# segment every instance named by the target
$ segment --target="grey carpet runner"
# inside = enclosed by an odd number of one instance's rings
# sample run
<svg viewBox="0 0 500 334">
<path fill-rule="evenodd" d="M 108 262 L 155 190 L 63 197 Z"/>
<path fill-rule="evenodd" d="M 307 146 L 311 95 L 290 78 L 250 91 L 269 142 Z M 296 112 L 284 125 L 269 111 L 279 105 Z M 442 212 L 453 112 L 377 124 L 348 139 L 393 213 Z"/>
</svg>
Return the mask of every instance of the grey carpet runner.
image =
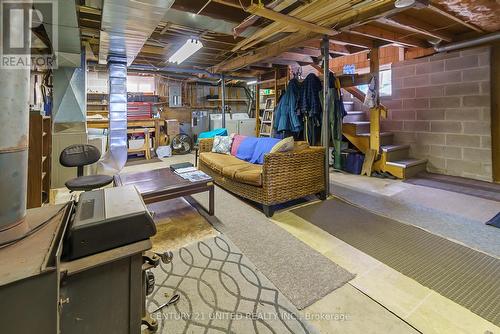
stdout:
<svg viewBox="0 0 500 334">
<path fill-rule="evenodd" d="M 284 295 L 300 310 L 310 305 L 346 283 L 355 276 L 350 273 L 270 221 L 263 213 L 240 199 L 216 186 L 215 199 L 215 214 L 217 218 L 207 216 L 204 212 L 199 210 L 213 226 L 227 236 Z M 198 206 L 197 201 L 207 207 L 208 198 L 207 194 L 197 194 L 192 196 L 197 200 L 186 198 L 194 207 Z"/>
</svg>

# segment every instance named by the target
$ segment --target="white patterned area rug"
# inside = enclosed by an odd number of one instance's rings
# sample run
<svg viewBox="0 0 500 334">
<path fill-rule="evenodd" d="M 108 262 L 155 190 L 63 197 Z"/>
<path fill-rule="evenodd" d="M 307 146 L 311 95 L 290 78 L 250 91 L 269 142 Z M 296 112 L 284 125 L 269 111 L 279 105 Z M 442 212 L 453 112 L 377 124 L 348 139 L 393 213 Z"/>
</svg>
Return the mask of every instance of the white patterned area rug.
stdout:
<svg viewBox="0 0 500 334">
<path fill-rule="evenodd" d="M 249 333 L 318 333 L 307 321 L 298 315 L 297 310 L 253 264 L 241 253 L 239 249 L 224 236 L 213 237 L 177 250 L 171 263 L 162 264 L 153 270 L 156 282 L 153 293 L 148 298 L 147 309 L 152 312 L 167 301 L 175 294 L 180 294 L 180 299 L 176 304 L 168 306 L 153 314 L 153 318 L 158 320 L 159 326 L 158 333 Z"/>
</svg>

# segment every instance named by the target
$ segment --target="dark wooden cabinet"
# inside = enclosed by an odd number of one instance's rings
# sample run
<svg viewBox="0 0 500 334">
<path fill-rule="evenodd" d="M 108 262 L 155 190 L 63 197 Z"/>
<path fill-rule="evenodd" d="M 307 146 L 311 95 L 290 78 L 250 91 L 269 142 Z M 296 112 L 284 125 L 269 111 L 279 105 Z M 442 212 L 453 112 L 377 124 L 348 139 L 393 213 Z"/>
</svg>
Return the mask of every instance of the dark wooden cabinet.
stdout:
<svg viewBox="0 0 500 334">
<path fill-rule="evenodd" d="M 30 112 L 29 133 L 28 174 L 27 208 L 32 208 L 39 207 L 48 202 L 49 200 L 50 185 L 52 140 L 51 127 L 51 117 L 43 116 L 36 112 Z"/>
</svg>

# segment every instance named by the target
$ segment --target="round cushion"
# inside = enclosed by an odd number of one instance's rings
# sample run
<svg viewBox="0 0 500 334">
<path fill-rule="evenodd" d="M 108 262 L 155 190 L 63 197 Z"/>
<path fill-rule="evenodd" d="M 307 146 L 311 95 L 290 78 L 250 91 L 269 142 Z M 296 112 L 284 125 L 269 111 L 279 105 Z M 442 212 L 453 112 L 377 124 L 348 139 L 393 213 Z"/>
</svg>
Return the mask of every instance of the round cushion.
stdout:
<svg viewBox="0 0 500 334">
<path fill-rule="evenodd" d="M 84 176 L 75 178 L 68 180 L 65 184 L 67 188 L 73 191 L 86 191 L 95 189 L 100 188 L 113 182 L 113 177 L 106 175 L 90 175 L 88 176 Z"/>
</svg>

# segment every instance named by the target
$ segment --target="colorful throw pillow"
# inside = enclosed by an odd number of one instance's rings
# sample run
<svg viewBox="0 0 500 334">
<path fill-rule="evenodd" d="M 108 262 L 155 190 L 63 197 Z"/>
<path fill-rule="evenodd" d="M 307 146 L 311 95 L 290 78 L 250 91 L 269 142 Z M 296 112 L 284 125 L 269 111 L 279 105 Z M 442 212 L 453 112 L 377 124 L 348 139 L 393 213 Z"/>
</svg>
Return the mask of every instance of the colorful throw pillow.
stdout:
<svg viewBox="0 0 500 334">
<path fill-rule="evenodd" d="M 270 152 L 270 153 L 281 152 L 285 152 L 290 151 L 294 149 L 294 139 L 291 135 L 290 137 L 285 138 L 280 141 L 275 145 L 272 148 Z"/>
<path fill-rule="evenodd" d="M 236 134 L 233 136 L 233 140 L 231 148 L 231 155 L 236 156 L 239 148 L 242 142 L 248 136 L 245 136 Z"/>
<path fill-rule="evenodd" d="M 214 139 L 213 143 L 212 152 L 226 154 L 230 154 L 231 152 L 232 138 L 228 136 L 215 136 Z"/>
</svg>

